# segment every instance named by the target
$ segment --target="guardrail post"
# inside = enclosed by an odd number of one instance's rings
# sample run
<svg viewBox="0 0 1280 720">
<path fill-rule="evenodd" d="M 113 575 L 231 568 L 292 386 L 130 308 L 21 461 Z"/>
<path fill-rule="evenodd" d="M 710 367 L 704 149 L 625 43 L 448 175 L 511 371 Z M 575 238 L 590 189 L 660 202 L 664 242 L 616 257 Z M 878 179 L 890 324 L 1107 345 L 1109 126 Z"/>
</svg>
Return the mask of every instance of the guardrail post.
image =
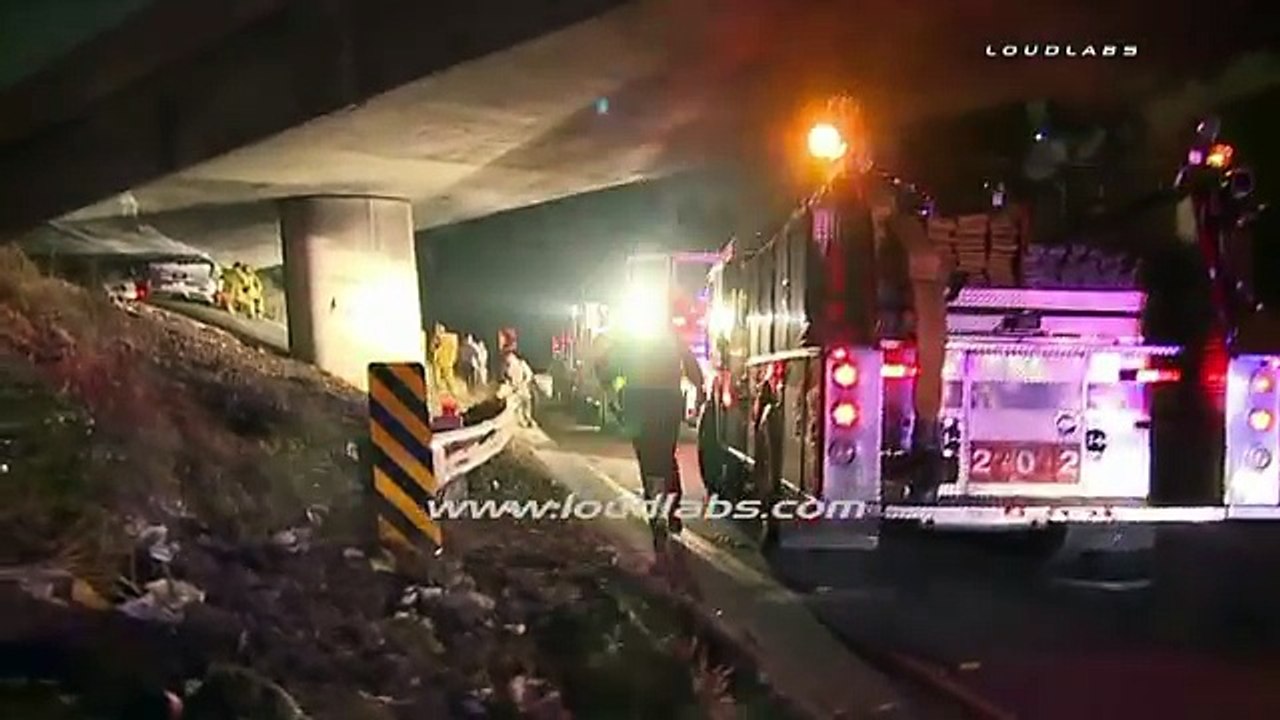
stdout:
<svg viewBox="0 0 1280 720">
<path fill-rule="evenodd" d="M 418 551 L 426 547 L 432 550 L 443 547 L 442 529 L 427 511 L 438 490 L 432 446 L 425 368 L 422 363 L 371 363 L 368 367 L 369 437 L 368 468 L 377 538 L 383 546 Z"/>
<path fill-rule="evenodd" d="M 439 491 L 439 497 L 448 502 L 454 502 L 467 499 L 467 483 L 464 478 L 455 477 L 451 475 L 441 478 L 442 485 Z M 447 445 L 441 444 L 434 448 L 437 468 L 447 468 L 452 471 L 449 462 Z"/>
</svg>

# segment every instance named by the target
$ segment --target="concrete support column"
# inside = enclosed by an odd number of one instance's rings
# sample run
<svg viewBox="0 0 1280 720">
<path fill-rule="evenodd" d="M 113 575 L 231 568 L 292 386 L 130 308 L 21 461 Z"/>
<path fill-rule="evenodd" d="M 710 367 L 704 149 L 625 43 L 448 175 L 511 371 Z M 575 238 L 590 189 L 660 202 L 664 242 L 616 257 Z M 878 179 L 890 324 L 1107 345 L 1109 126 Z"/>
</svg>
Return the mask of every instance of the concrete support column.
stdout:
<svg viewBox="0 0 1280 720">
<path fill-rule="evenodd" d="M 424 337 L 411 205 L 400 199 L 344 196 L 309 196 L 281 201 L 280 216 L 290 347 L 294 358 L 313 363 L 323 370 L 365 390 L 368 362 L 425 361 Z"/>
</svg>

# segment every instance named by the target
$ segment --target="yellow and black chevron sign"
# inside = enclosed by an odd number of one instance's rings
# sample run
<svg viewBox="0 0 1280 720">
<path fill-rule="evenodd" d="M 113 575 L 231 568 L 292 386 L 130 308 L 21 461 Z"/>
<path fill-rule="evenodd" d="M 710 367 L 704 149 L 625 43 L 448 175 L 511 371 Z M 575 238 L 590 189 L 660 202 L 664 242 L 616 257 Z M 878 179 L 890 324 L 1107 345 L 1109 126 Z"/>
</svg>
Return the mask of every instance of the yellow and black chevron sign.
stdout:
<svg viewBox="0 0 1280 720">
<path fill-rule="evenodd" d="M 408 547 L 420 547 L 423 539 L 439 548 L 443 541 L 440 527 L 425 511 L 437 490 L 430 445 L 431 438 L 424 367 L 421 363 L 370 363 L 368 371 L 368 386 L 373 494 L 379 539 L 382 543 Z"/>
</svg>

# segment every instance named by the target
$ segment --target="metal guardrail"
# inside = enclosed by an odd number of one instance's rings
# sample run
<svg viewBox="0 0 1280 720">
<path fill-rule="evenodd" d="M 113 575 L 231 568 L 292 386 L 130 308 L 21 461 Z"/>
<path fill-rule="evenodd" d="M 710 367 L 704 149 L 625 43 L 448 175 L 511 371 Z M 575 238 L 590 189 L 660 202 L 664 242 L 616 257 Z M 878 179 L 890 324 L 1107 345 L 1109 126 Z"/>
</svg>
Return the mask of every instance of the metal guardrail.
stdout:
<svg viewBox="0 0 1280 720">
<path fill-rule="evenodd" d="M 455 480 L 463 477 L 469 472 L 489 461 L 508 445 L 518 425 L 515 404 L 508 400 L 503 410 L 498 416 L 472 426 L 434 433 L 430 444 L 433 458 L 433 467 L 441 495 L 454 495 L 450 487 Z"/>
</svg>

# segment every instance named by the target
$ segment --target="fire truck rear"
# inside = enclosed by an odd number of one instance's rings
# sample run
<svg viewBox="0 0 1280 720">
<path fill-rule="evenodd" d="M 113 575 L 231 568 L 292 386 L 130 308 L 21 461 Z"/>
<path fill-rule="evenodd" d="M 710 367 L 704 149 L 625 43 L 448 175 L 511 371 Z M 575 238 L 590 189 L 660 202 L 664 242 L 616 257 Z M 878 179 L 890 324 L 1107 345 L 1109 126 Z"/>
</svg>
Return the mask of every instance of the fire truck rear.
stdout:
<svg viewBox="0 0 1280 720">
<path fill-rule="evenodd" d="M 1122 288 L 951 287 L 947 304 L 938 450 L 940 462 L 931 462 L 932 447 L 919 447 L 920 429 L 915 394 L 922 378 L 913 318 L 924 295 L 910 281 L 908 253 L 885 227 L 883 209 L 871 200 L 877 195 L 898 197 L 892 212 L 930 226 L 933 241 L 950 226 L 954 251 L 960 226 L 981 226 L 985 255 L 990 260 L 997 236 L 1012 243 L 1011 263 L 1026 256 L 1017 207 L 954 221 L 929 218 L 928 203 L 907 184 L 866 167 L 837 174 L 768 241 L 756 247 L 730 246 L 709 275 L 714 381 L 699 427 L 699 458 L 708 490 L 727 497 L 750 498 L 772 507 L 786 497 L 857 503 L 875 528 L 890 520 L 961 529 L 1023 529 L 1056 525 L 1213 521 L 1234 518 L 1280 516 L 1280 471 L 1276 470 L 1279 356 L 1250 354 L 1232 357 L 1225 378 L 1225 450 L 1219 496 L 1210 502 L 1172 507 L 1152 503 L 1153 407 L 1156 392 L 1181 382 L 1177 359 L 1183 348 L 1145 343 L 1142 332 L 1143 292 Z M 760 523 L 764 543 L 777 538 L 778 522 Z"/>
</svg>

